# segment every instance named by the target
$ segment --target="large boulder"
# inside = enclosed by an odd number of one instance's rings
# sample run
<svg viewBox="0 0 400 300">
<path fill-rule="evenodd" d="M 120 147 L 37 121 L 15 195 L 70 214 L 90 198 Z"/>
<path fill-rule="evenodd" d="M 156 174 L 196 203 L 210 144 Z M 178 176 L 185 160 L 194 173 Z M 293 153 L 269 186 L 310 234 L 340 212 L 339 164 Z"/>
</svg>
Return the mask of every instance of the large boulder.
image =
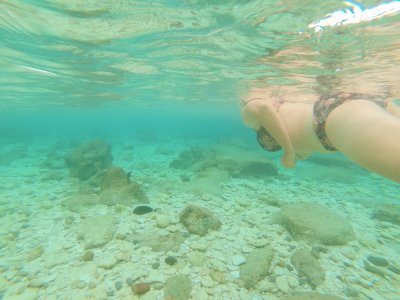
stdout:
<svg viewBox="0 0 400 300">
<path fill-rule="evenodd" d="M 210 209 L 198 206 L 191 206 L 186 207 L 180 214 L 180 221 L 191 234 L 196 234 L 201 236 L 205 236 L 208 232 L 208 230 L 218 230 L 222 224 L 220 220 L 214 216 Z"/>
<path fill-rule="evenodd" d="M 278 222 L 289 231 L 292 236 L 297 240 L 304 240 L 310 245 L 320 244 L 329 245 L 344 245 L 348 242 L 357 238 L 350 224 L 346 219 L 327 208 L 327 207 L 317 203 L 299 203 L 285 206 L 280 210 L 278 217 Z"/>
<path fill-rule="evenodd" d="M 70 171 L 70 176 L 85 181 L 92 177 L 98 172 L 111 166 L 113 158 L 111 154 L 111 146 L 105 142 L 99 139 L 94 140 L 90 141 L 79 147 L 66 153 L 64 156 L 65 164 L 69 167 Z"/>
<path fill-rule="evenodd" d="M 130 179 L 130 176 L 121 168 L 116 166 L 112 166 L 106 171 L 102 180 L 100 194 L 100 198 L 99 203 L 111 206 L 119 204 L 129 206 L 139 204 L 145 204 L 150 202 L 138 183 Z"/>
<path fill-rule="evenodd" d="M 375 206 L 373 214 L 373 218 L 375 218 L 381 221 L 385 221 L 390 222 L 394 224 L 400 225 L 400 204 L 379 203 L 375 205 Z"/>
</svg>

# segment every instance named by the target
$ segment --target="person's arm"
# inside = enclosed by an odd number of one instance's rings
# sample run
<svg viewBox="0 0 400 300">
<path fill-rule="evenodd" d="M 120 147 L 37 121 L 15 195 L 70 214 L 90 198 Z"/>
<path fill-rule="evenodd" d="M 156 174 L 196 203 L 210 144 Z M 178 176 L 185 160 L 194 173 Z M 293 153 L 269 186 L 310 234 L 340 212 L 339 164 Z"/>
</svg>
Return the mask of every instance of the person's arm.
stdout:
<svg viewBox="0 0 400 300">
<path fill-rule="evenodd" d="M 292 145 L 283 122 L 275 109 L 272 105 L 265 101 L 257 101 L 255 100 L 245 106 L 242 112 L 242 118 L 245 125 L 256 129 L 262 126 L 264 127 L 284 150 L 284 153 L 281 161 L 283 166 L 287 168 L 292 168 L 296 165 L 295 158 L 295 152 Z"/>
</svg>

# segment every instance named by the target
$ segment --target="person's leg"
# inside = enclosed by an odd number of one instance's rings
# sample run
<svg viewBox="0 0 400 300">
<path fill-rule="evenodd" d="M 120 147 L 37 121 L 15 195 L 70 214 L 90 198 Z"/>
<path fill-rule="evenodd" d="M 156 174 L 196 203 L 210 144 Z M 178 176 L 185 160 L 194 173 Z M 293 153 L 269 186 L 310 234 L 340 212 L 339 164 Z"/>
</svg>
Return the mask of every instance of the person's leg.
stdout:
<svg viewBox="0 0 400 300">
<path fill-rule="evenodd" d="M 395 104 L 396 103 L 390 102 L 389 102 L 386 109 L 387 112 L 395 116 L 400 118 L 400 107 Z"/>
<path fill-rule="evenodd" d="M 326 134 L 332 144 L 341 152 L 351 160 L 360 166 L 366 169 L 396 182 L 400 183 L 400 119 L 394 115 L 390 114 L 377 105 L 367 100 L 354 100 L 343 104 L 333 110 L 329 115 L 326 122 Z"/>
</svg>

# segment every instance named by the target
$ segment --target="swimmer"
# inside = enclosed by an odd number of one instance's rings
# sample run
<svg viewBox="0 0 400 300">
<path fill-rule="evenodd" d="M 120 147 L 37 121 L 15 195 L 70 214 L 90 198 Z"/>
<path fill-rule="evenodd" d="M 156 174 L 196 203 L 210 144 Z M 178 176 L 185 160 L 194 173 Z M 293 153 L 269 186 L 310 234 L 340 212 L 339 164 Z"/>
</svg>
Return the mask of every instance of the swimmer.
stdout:
<svg viewBox="0 0 400 300">
<path fill-rule="evenodd" d="M 296 160 L 304 160 L 314 152 L 325 153 L 341 152 L 352 161 L 360 166 L 395 182 L 400 183 L 400 108 L 395 103 L 376 97 L 360 94 L 343 94 L 322 98 L 313 104 L 269 99 L 265 96 L 260 96 L 242 101 L 242 119 L 244 124 L 257 132 L 257 141 L 264 150 L 271 151 L 284 150 L 281 162 L 283 166 L 290 169 L 296 167 Z"/>
</svg>

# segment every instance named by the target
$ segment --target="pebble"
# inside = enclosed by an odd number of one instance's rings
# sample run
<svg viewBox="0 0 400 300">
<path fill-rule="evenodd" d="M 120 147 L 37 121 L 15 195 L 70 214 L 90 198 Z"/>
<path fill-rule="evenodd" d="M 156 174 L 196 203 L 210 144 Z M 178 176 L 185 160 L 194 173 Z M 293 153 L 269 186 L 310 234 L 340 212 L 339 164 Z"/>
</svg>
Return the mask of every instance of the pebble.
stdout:
<svg viewBox="0 0 400 300">
<path fill-rule="evenodd" d="M 160 214 L 161 215 L 157 215 L 156 220 L 156 226 L 160 228 L 165 228 L 169 226 L 171 222 L 170 218 L 169 216 Z"/>
<path fill-rule="evenodd" d="M 148 213 L 153 212 L 153 209 L 151 207 L 147 206 L 140 206 L 136 207 L 133 211 L 133 214 L 138 215 L 142 215 Z"/>
<path fill-rule="evenodd" d="M 234 255 L 232 258 L 232 263 L 234 266 L 238 266 L 242 264 L 246 263 L 246 260 L 244 256 L 240 255 Z"/>
<path fill-rule="evenodd" d="M 386 267 L 389 266 L 389 261 L 384 258 L 380 257 L 372 256 L 372 255 L 367 257 L 367 260 L 376 266 Z"/>
<path fill-rule="evenodd" d="M 257 239 L 249 240 L 248 243 L 249 245 L 254 247 L 259 248 L 263 247 L 269 244 L 269 240 L 262 238 L 261 239 Z"/>
<path fill-rule="evenodd" d="M 299 279 L 299 285 L 305 285 L 303 284 L 307 283 L 307 278 L 305 277 L 303 277 Z"/>
<path fill-rule="evenodd" d="M 83 256 L 82 260 L 85 261 L 92 261 L 94 257 L 94 253 L 91 251 L 87 251 Z"/>
<path fill-rule="evenodd" d="M 290 287 L 286 276 L 278 276 L 276 279 L 276 285 L 283 294 L 287 294 L 290 293 Z"/>
<path fill-rule="evenodd" d="M 96 286 L 96 284 L 92 282 L 88 284 L 88 288 L 90 289 L 94 289 Z"/>
<path fill-rule="evenodd" d="M 115 256 L 107 256 L 109 257 L 100 258 L 98 261 L 98 267 L 108 269 L 112 268 L 117 262 L 117 258 L 116 260 Z"/>
<path fill-rule="evenodd" d="M 196 252 L 198 251 L 191 253 L 189 256 L 189 263 L 194 266 L 197 267 L 201 267 L 203 264 L 205 260 L 205 254 L 201 252 Z"/>
<path fill-rule="evenodd" d="M 153 268 L 151 269 L 158 269 L 160 267 L 160 263 L 156 262 L 154 262 L 151 267 Z"/>
<path fill-rule="evenodd" d="M 210 288 L 214 286 L 214 282 L 212 278 L 210 278 L 212 277 L 208 275 L 201 278 L 201 284 L 203 287 Z"/>
<path fill-rule="evenodd" d="M 190 245 L 190 249 L 191 248 L 194 250 L 199 250 L 197 251 L 205 252 L 208 248 L 208 244 L 204 243 L 194 243 Z"/>
<path fill-rule="evenodd" d="M 32 279 L 29 283 L 28 287 L 29 286 L 34 288 L 41 287 L 44 283 L 44 281 L 40 279 Z"/>
<path fill-rule="evenodd" d="M 120 290 L 121 289 L 123 285 L 121 281 L 117 281 L 116 283 L 115 281 L 115 286 L 116 290 Z"/>
<path fill-rule="evenodd" d="M 170 256 L 165 259 L 165 263 L 166 263 L 171 266 L 177 263 L 177 259 L 175 257 L 171 256 Z"/>
<path fill-rule="evenodd" d="M 150 285 L 147 283 L 145 283 L 141 282 L 143 283 L 138 283 L 131 286 L 132 291 L 136 294 L 141 295 L 139 294 L 143 294 L 149 291 L 150 289 Z"/>
</svg>

